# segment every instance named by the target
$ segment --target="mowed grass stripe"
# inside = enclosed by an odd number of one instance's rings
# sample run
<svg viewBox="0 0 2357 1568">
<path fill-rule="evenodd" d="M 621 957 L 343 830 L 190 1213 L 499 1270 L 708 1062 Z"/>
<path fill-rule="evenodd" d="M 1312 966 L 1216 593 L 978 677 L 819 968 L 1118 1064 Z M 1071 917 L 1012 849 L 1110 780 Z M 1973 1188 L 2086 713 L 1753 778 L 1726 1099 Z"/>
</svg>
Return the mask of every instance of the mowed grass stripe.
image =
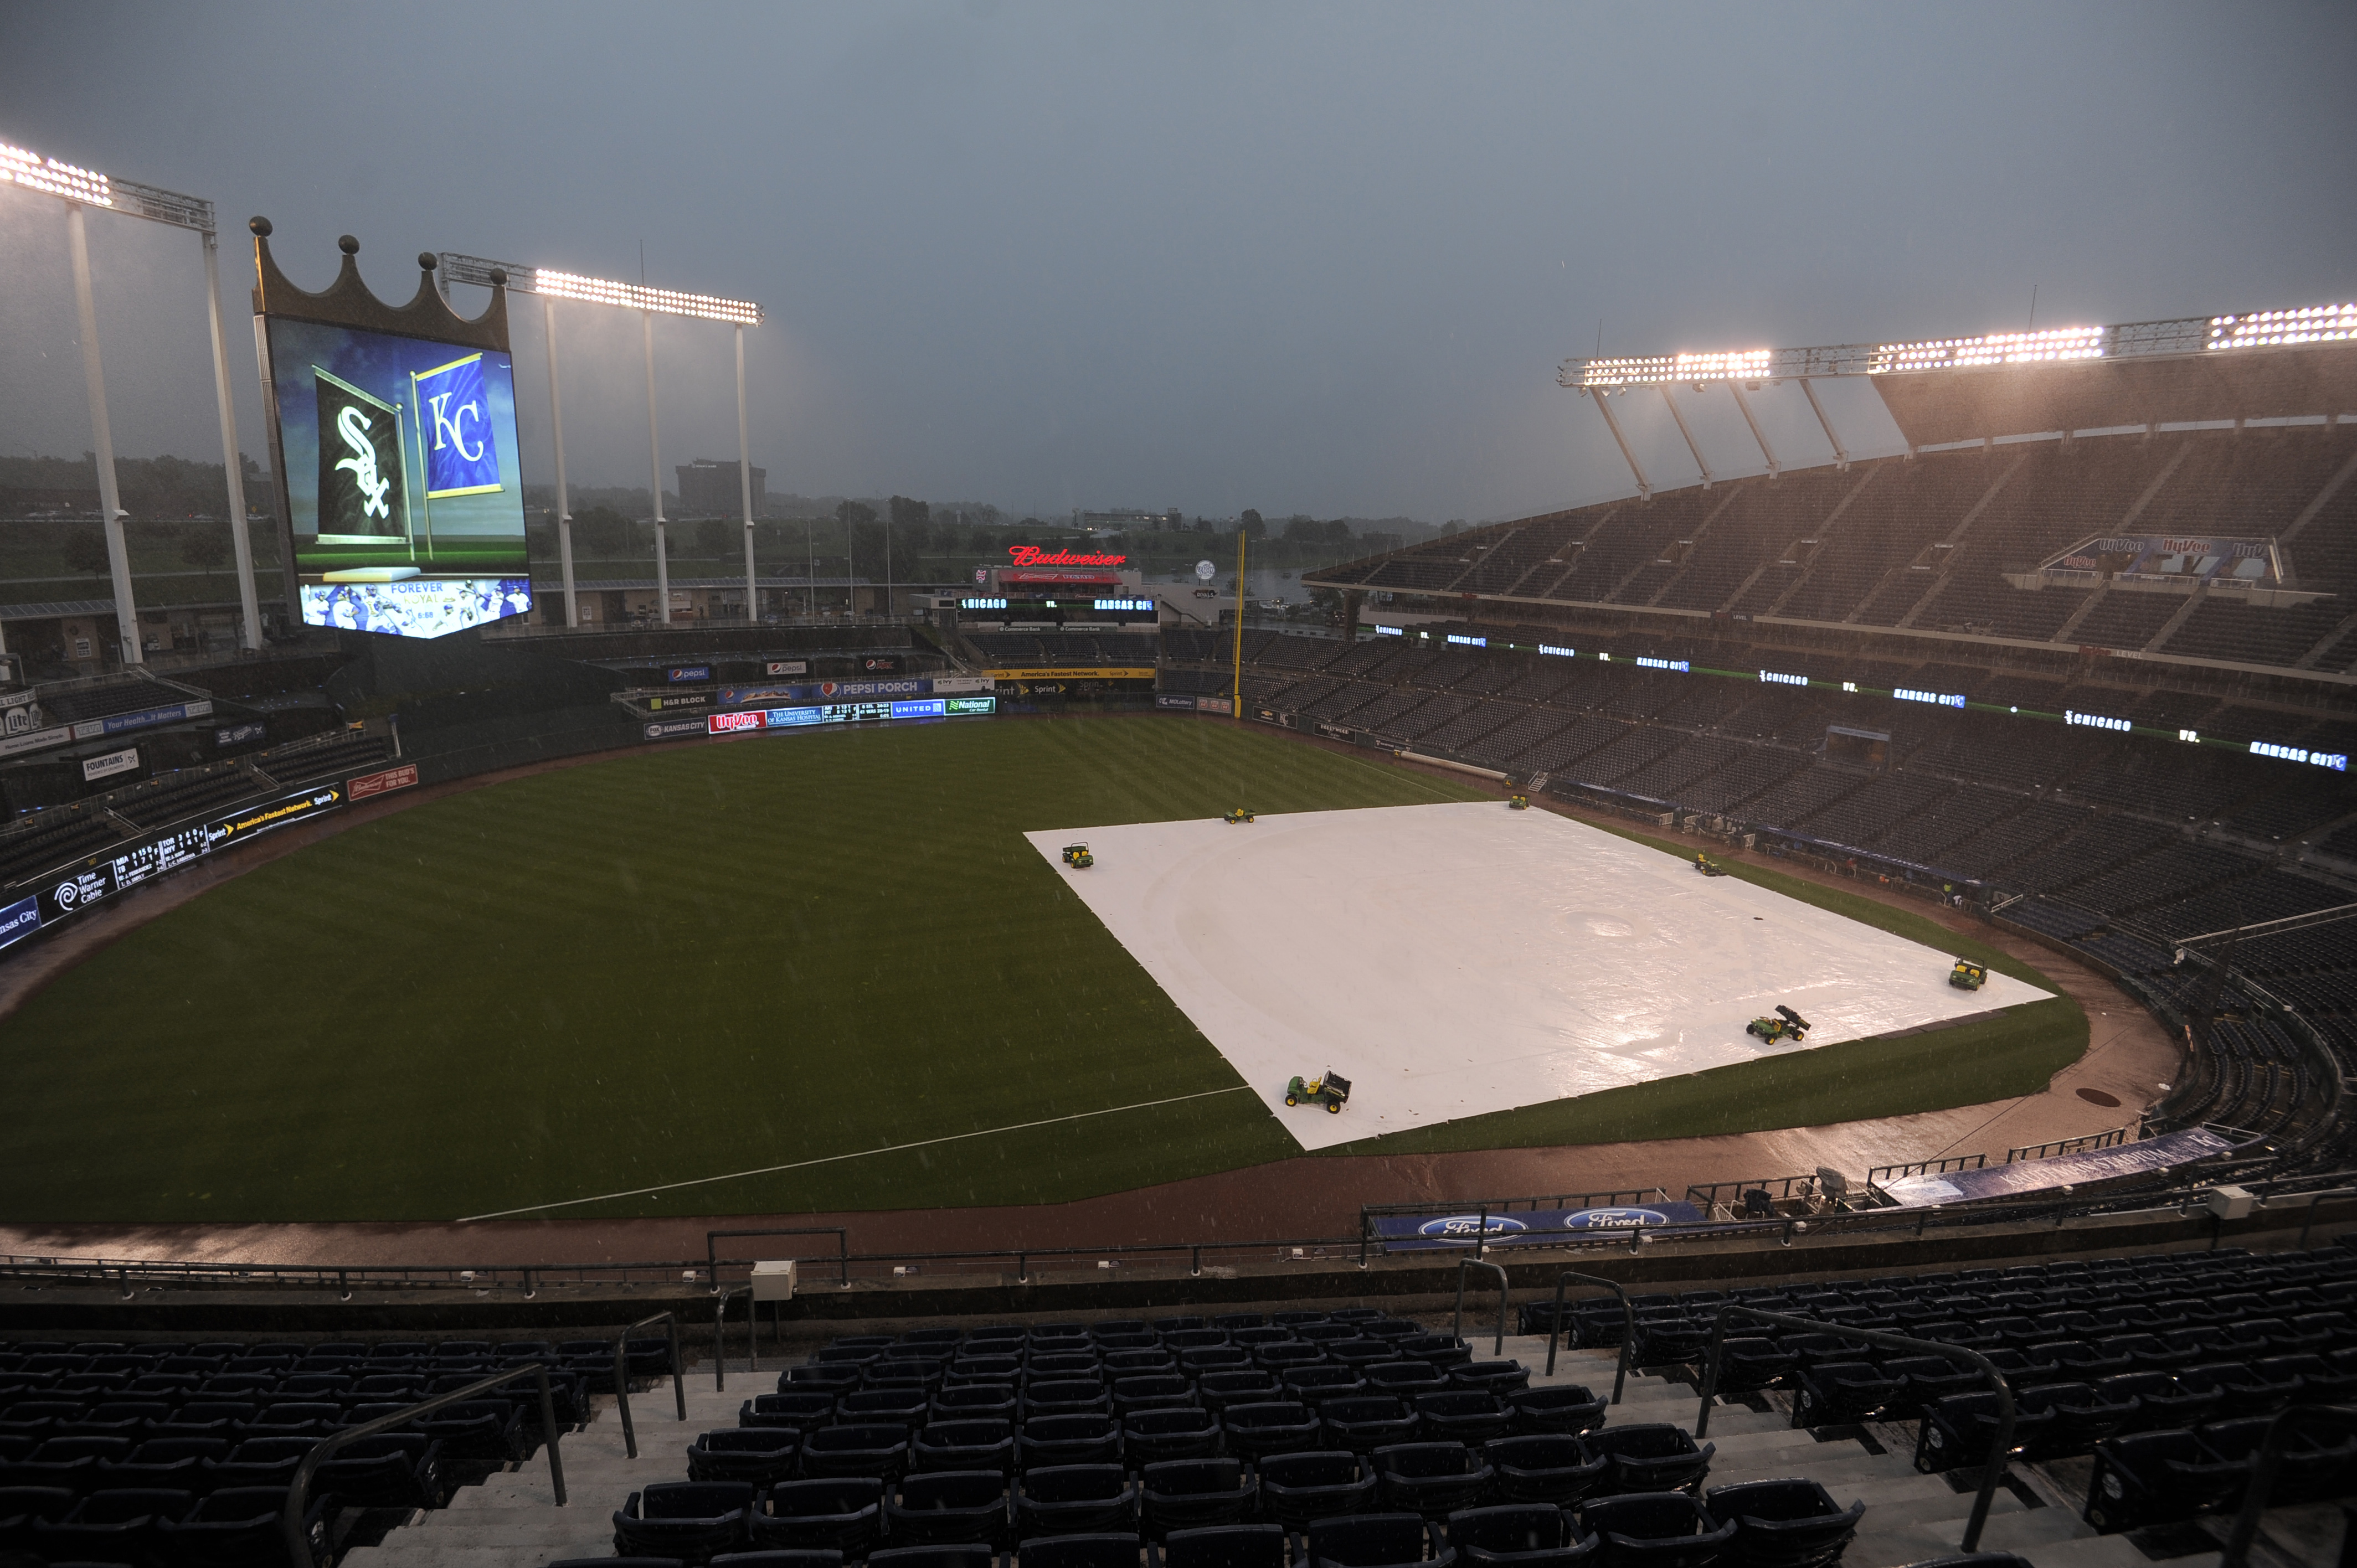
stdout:
<svg viewBox="0 0 2357 1568">
<path fill-rule="evenodd" d="M 1211 725 L 1142 719 L 954 725 L 774 738 L 658 752 L 514 780 L 396 813 L 253 872 L 143 929 L 63 977 L 0 1030 L 0 1059 L 20 1088 L 17 1118 L 0 1140 L 0 1210 L 18 1219 L 436 1219 L 812 1158 L 1235 1086 L 1235 1075 L 1021 837 L 1025 830 L 1212 814 L 1236 802 L 1272 811 L 1407 803 L 1464 795 L 1320 750 Z M 1049 1127 L 593 1209 L 616 1214 L 1063 1199 L 1283 1156 L 1294 1148 L 1260 1106 L 1237 1094 L 1065 1128 Z"/>
</svg>

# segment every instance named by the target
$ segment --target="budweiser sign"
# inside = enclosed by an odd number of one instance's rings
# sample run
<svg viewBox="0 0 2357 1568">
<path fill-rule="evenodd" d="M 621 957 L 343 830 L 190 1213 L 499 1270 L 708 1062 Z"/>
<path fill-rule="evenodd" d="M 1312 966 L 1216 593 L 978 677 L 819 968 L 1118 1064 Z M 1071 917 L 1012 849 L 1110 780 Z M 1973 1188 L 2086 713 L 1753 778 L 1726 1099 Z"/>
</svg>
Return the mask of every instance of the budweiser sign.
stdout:
<svg viewBox="0 0 2357 1568">
<path fill-rule="evenodd" d="M 416 786 L 419 780 L 419 771 L 416 765 L 411 764 L 350 779 L 348 782 L 348 798 L 354 801 L 391 791 Z"/>
<path fill-rule="evenodd" d="M 1006 547 L 1016 567 L 1043 566 L 1120 566 L 1126 563 L 1126 554 L 1078 553 L 1063 551 L 1049 552 L 1034 545 L 1013 545 Z"/>
</svg>

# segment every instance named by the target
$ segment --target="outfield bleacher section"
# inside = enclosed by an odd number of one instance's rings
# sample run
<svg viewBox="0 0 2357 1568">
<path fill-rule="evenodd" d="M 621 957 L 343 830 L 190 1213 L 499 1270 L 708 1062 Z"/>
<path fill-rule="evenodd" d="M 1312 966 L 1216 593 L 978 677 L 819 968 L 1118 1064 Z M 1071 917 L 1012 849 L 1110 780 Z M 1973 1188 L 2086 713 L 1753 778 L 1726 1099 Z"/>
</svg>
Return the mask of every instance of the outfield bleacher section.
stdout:
<svg viewBox="0 0 2357 1568">
<path fill-rule="evenodd" d="M 2345 672 L 2357 662 L 2357 446 L 2340 425 L 2108 435 L 1938 452 L 1746 478 L 1490 526 L 1311 575 L 1315 585 L 1406 596 L 1482 596 L 1517 604 L 1619 609 L 1662 622 L 1699 616 L 1991 639 L 2240 665 Z M 2087 538 L 2109 532 L 2274 540 L 2298 591 L 2326 596 L 2298 604 L 2254 604 L 2227 590 L 2193 595 L 2054 584 L 2030 591 L 2009 581 Z"/>
</svg>

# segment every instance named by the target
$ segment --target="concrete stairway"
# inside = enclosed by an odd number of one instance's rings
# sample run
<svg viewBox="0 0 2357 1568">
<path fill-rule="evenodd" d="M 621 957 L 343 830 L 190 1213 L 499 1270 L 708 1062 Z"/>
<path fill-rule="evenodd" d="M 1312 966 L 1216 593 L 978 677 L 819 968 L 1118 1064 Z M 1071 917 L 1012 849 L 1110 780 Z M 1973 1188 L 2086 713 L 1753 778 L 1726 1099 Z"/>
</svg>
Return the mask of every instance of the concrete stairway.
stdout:
<svg viewBox="0 0 2357 1568">
<path fill-rule="evenodd" d="M 753 1393 L 773 1391 L 780 1361 L 771 1359 L 765 1372 L 748 1375 L 740 1365 L 727 1375 L 726 1392 L 715 1392 L 712 1367 L 706 1362 L 686 1377 L 688 1420 L 680 1423 L 668 1379 L 631 1397 L 631 1415 L 640 1451 L 637 1460 L 627 1458 L 620 1423 L 611 1396 L 596 1396 L 592 1418 L 582 1430 L 563 1435 L 560 1449 L 569 1503 L 555 1507 L 545 1452 L 457 1495 L 446 1509 L 419 1512 L 409 1525 L 390 1531 L 379 1546 L 353 1549 L 340 1562 L 359 1568 L 533 1568 L 567 1558 L 613 1555 L 612 1517 L 632 1492 L 650 1483 L 686 1480 L 685 1447 L 705 1430 L 736 1426 L 738 1409 Z"/>
<path fill-rule="evenodd" d="M 353 1549 L 342 1561 L 355 1568 L 534 1568 L 569 1557 L 611 1555 L 611 1515 L 632 1491 L 649 1483 L 685 1478 L 684 1447 L 703 1430 L 734 1425 L 742 1401 L 774 1388 L 780 1359 L 771 1357 L 757 1373 L 732 1360 L 726 1392 L 716 1392 L 708 1361 L 687 1379 L 688 1419 L 679 1423 L 667 1383 L 631 1398 L 641 1456 L 627 1459 L 612 1399 L 600 1396 L 589 1425 L 562 1441 L 570 1506 L 554 1507 L 544 1455 L 458 1494 L 449 1506 L 390 1532 L 380 1546 Z M 1890 1568 L 1956 1553 L 1979 1471 L 1960 1492 L 1944 1477 L 1914 1471 L 1912 1428 L 1876 1425 L 1829 1442 L 1791 1427 L 1789 1403 L 1770 1395 L 1766 1412 L 1727 1402 L 1714 1409 L 1706 1440 L 1717 1446 L 1706 1487 L 1796 1475 L 1816 1479 L 1844 1506 L 1862 1498 L 1867 1506 L 1859 1533 L 1843 1558 L 1843 1568 Z M 2080 1518 L 2087 1461 L 2017 1466 L 1996 1498 L 1979 1548 L 2021 1553 L 2041 1568 L 2140 1568 L 2160 1557 L 2178 1568 L 2213 1568 L 2220 1553 L 2184 1530 L 2149 1550 L 2134 1535 L 2100 1536 Z M 2337 1507 L 2314 1505 L 2271 1511 L 2252 1561 L 2265 1568 L 2329 1568 L 2336 1561 L 2341 1526 Z M 1632 1374 L 1611 1424 L 1662 1422 L 1693 1429 L 1699 1398 L 1691 1385 Z M 1614 1360 L 1608 1351 L 1561 1351 L 1554 1378 L 1544 1375 L 1544 1338 L 1509 1336 L 1503 1353 L 1533 1369 L 1532 1383 L 1582 1383 L 1609 1397 Z M 1491 1341 L 1467 1325 L 1477 1356 L 1488 1356 Z M 2221 1539 L 2230 1520 L 2211 1521 Z"/>
</svg>

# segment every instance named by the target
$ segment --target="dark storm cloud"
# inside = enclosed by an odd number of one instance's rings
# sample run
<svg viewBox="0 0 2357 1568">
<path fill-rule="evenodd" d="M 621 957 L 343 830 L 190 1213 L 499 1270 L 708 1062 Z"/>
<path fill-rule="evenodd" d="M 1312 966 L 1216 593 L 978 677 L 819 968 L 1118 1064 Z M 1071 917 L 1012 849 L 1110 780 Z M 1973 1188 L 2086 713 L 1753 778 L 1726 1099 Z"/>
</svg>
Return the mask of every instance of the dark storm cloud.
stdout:
<svg viewBox="0 0 2357 1568">
<path fill-rule="evenodd" d="M 1555 360 L 1593 347 L 1643 351 L 1968 332 L 2021 326 L 2036 284 L 2041 324 L 2129 320 L 2345 297 L 2357 219 L 2346 199 L 2357 16 L 2349 6 L 1052 7 L 981 3 L 961 6 L 0 5 L 0 138 L 220 203 L 231 343 L 244 344 L 242 219 L 267 212 L 296 279 L 322 284 L 349 231 L 379 292 L 405 297 L 419 249 L 464 251 L 615 275 L 665 285 L 760 298 L 771 321 L 750 335 L 754 454 L 776 489 L 974 497 L 1016 508 L 1130 505 L 1483 517 L 1550 508 L 1626 488 L 1626 475 L 1592 412 L 1552 383 Z M 191 237 L 105 217 L 91 226 L 119 449 L 129 454 L 215 450 L 197 247 Z M 0 451 L 78 452 L 89 445 L 56 204 L 0 190 Z M 563 315 L 569 459 L 580 482 L 643 483 L 648 460 L 635 322 L 576 306 Z M 665 463 L 735 453 L 732 364 L 724 328 L 667 323 L 658 337 Z M 521 311 L 517 342 L 527 465 L 547 477 L 538 311 Z M 1707 409 L 1703 435 L 1727 470 L 1759 465 L 1732 409 Z M 1668 483 L 1692 475 L 1664 420 L 1635 432 Z M 1790 463 L 1823 456 L 1812 422 L 1773 410 Z M 238 359 L 244 446 L 264 450 L 250 360 Z M 1860 446 L 1888 430 L 1859 403 Z"/>
</svg>

